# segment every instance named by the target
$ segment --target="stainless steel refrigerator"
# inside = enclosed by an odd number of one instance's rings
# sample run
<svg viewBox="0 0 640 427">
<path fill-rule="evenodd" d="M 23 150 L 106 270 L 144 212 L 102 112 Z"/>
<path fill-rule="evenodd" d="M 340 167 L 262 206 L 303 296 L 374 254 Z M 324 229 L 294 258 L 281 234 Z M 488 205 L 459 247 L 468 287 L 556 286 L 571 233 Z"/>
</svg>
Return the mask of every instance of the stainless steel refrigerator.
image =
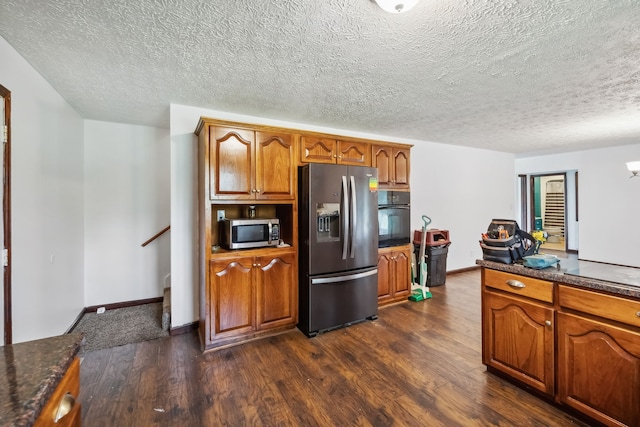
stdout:
<svg viewBox="0 0 640 427">
<path fill-rule="evenodd" d="M 312 163 L 299 168 L 299 329 L 311 338 L 318 333 L 366 319 L 377 319 L 377 257 L 378 235 L 377 196 L 377 168 Z"/>
</svg>

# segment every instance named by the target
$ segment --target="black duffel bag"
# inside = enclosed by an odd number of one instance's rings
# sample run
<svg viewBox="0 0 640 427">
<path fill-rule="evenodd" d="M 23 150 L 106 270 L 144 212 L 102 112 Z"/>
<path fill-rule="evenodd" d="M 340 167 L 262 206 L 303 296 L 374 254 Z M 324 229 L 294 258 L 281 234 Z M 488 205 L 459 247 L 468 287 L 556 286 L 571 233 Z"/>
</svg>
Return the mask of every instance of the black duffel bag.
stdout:
<svg viewBox="0 0 640 427">
<path fill-rule="evenodd" d="M 484 260 L 508 264 L 514 263 L 519 261 L 525 256 L 537 254 L 541 243 L 530 234 L 520 229 L 515 220 L 499 219 L 493 219 L 488 228 L 486 233 L 483 233 L 480 243 L 483 253 Z"/>
</svg>

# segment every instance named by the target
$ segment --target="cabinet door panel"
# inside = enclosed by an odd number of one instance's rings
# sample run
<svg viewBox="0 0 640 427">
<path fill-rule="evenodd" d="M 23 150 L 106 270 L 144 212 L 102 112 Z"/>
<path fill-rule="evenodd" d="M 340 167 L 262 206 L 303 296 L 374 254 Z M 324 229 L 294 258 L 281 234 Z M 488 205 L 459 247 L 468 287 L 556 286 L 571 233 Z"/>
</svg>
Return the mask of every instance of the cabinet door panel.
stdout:
<svg viewBox="0 0 640 427">
<path fill-rule="evenodd" d="M 322 138 L 302 136 L 301 139 L 301 162 L 326 163 L 335 163 L 337 155 L 336 150 L 337 141 L 333 139 Z"/>
<path fill-rule="evenodd" d="M 275 257 L 257 257 L 256 262 L 258 266 L 256 270 L 258 323 L 260 329 L 264 329 L 297 322 L 297 284 L 295 276 L 295 253 L 290 253 Z"/>
<path fill-rule="evenodd" d="M 565 313 L 558 313 L 558 396 L 561 401 L 605 424 L 636 426 L 640 425 L 640 334 L 604 323 Z"/>
<path fill-rule="evenodd" d="M 287 134 L 277 134 L 262 132 L 256 132 L 256 197 L 259 199 L 269 199 L 292 200 L 295 194 L 294 179 L 295 164 L 294 157 L 294 148 L 292 136 Z"/>
<path fill-rule="evenodd" d="M 338 163 L 348 165 L 371 166 L 371 150 L 368 144 L 363 142 L 354 142 L 338 141 Z"/>
<path fill-rule="evenodd" d="M 553 325 L 554 313 L 552 309 L 541 305 L 511 298 L 489 292 L 484 292 L 484 335 L 483 358 L 484 363 L 500 370 L 542 392 L 553 395 L 554 391 L 554 338 Z"/>
<path fill-rule="evenodd" d="M 211 198 L 241 199 L 254 198 L 253 188 L 255 180 L 253 175 L 254 167 L 252 161 L 252 155 L 254 147 L 254 132 L 241 129 L 214 127 L 210 133 L 210 184 Z"/>
<path fill-rule="evenodd" d="M 397 297 L 408 296 L 410 292 L 410 256 L 408 252 L 396 252 L 394 256 L 395 266 L 395 296 Z"/>
<path fill-rule="evenodd" d="M 373 155 L 372 160 L 373 164 L 371 165 L 378 169 L 378 181 L 379 185 L 389 186 L 392 185 L 393 176 L 391 147 L 381 146 L 373 146 L 372 151 Z"/>
<path fill-rule="evenodd" d="M 379 253 L 378 260 L 378 299 L 379 303 L 383 302 L 391 298 L 392 296 L 391 292 L 392 288 L 391 286 L 392 282 L 391 265 L 392 262 L 391 257 L 392 256 L 390 252 L 386 252 L 384 253 Z"/>
<path fill-rule="evenodd" d="M 393 148 L 393 169 L 394 173 L 393 182 L 396 188 L 409 188 L 410 180 L 410 165 L 409 150 L 405 149 L 399 149 Z"/>
<path fill-rule="evenodd" d="M 254 329 L 253 309 L 252 258 L 242 258 L 234 261 L 224 260 L 210 262 L 210 308 L 211 340 L 225 336 L 245 333 Z"/>
</svg>

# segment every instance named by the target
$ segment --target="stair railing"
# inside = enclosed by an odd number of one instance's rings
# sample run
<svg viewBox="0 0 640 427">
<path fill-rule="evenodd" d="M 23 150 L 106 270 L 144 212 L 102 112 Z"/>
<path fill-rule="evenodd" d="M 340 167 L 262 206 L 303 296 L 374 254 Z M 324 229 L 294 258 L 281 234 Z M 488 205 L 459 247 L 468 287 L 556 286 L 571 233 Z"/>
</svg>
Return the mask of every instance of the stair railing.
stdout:
<svg viewBox="0 0 640 427">
<path fill-rule="evenodd" d="M 147 246 L 149 244 L 156 239 L 166 232 L 170 230 L 170 225 L 169 225 L 159 232 L 143 243 L 140 245 L 143 247 Z"/>
</svg>

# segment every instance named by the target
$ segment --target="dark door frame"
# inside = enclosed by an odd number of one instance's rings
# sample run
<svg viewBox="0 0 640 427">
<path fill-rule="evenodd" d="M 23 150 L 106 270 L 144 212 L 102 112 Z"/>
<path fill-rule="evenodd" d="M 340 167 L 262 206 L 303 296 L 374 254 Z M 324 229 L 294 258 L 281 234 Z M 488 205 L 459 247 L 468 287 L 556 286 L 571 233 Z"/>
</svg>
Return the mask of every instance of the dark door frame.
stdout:
<svg viewBox="0 0 640 427">
<path fill-rule="evenodd" d="M 3 159 L 4 164 L 3 171 L 3 195 L 2 200 L 4 238 L 3 247 L 7 252 L 6 263 L 4 270 L 3 286 L 4 296 L 4 344 L 12 344 L 12 314 L 11 271 L 11 187 L 10 183 L 11 175 L 11 124 L 10 120 L 11 116 L 11 92 L 0 84 L 0 94 L 4 101 L 4 122 L 6 126 L 6 141 L 5 138 L 5 129 L 1 130 L 3 150 L 4 154 Z"/>
</svg>

